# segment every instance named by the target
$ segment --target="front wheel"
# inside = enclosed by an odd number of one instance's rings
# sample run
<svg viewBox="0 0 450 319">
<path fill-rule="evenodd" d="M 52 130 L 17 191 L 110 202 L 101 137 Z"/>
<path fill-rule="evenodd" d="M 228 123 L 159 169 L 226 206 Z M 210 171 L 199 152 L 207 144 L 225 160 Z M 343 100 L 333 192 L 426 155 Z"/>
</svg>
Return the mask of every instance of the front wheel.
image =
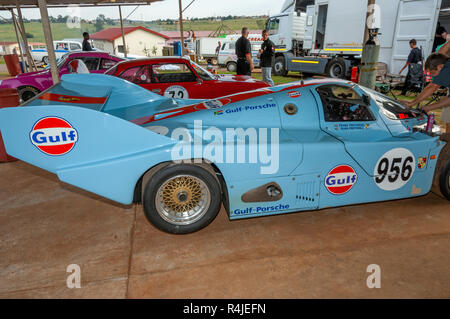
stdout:
<svg viewBox="0 0 450 319">
<path fill-rule="evenodd" d="M 344 79 L 346 75 L 346 64 L 344 59 L 337 57 L 339 58 L 334 58 L 328 62 L 327 66 L 326 67 L 325 72 L 328 77 L 333 78 Z"/>
<path fill-rule="evenodd" d="M 217 179 L 207 170 L 201 167 L 193 165 L 180 164 L 166 167 L 155 173 L 146 184 L 143 194 L 143 204 L 146 217 L 155 227 L 165 232 L 176 234 L 183 234 L 195 232 L 205 227 L 212 222 L 219 212 L 221 203 L 221 191 Z"/>
<path fill-rule="evenodd" d="M 274 62 L 273 69 L 273 74 L 277 76 L 286 76 L 288 72 L 288 71 L 286 68 L 286 62 L 284 57 L 282 56 L 278 56 L 280 57 L 276 57 Z"/>
<path fill-rule="evenodd" d="M 447 161 L 447 162 L 441 170 L 439 178 L 439 184 L 441 192 L 447 199 L 448 200 L 450 200 L 450 160 Z"/>
<path fill-rule="evenodd" d="M 227 70 L 230 72 L 236 72 L 237 70 L 237 66 L 236 62 L 231 62 L 227 63 Z"/>
<path fill-rule="evenodd" d="M 46 65 L 50 64 L 49 63 L 49 59 L 48 56 L 44 56 L 46 57 L 43 57 L 42 62 Z"/>
</svg>

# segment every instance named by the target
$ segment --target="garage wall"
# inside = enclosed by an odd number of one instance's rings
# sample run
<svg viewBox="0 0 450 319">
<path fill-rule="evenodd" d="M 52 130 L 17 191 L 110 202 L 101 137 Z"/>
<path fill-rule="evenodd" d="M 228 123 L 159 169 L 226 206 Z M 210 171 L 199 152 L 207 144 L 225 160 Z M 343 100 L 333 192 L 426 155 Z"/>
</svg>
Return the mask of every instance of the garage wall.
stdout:
<svg viewBox="0 0 450 319">
<path fill-rule="evenodd" d="M 106 52 L 110 54 L 115 54 L 114 50 L 113 43 L 105 40 L 93 40 L 94 44 L 94 47 L 99 50 Z"/>
<path fill-rule="evenodd" d="M 150 56 L 154 56 L 152 50 L 154 46 L 157 48 L 156 56 L 162 56 L 162 50 L 165 44 L 165 39 L 151 33 L 141 30 L 136 30 L 132 32 L 125 35 L 125 40 L 129 54 L 133 55 L 146 56 L 145 49 L 149 50 L 148 52 Z M 122 37 L 118 37 L 114 42 L 114 46 L 117 50 L 118 45 L 123 45 Z"/>
</svg>

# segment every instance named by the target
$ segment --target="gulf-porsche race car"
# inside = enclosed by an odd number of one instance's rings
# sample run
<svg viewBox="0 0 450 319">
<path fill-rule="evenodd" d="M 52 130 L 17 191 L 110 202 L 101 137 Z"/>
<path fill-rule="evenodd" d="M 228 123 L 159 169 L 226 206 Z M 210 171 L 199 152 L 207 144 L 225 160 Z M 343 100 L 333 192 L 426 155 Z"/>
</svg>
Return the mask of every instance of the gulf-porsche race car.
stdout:
<svg viewBox="0 0 450 319">
<path fill-rule="evenodd" d="M 430 192 L 439 155 L 445 144 L 437 135 L 423 131 L 422 127 L 427 121 L 427 116 L 418 111 L 405 109 L 402 105 L 376 92 L 342 80 L 311 80 L 255 90 L 208 100 L 185 100 L 163 97 L 117 77 L 94 74 L 63 75 L 61 83 L 40 94 L 21 107 L 0 109 L 0 127 L 7 151 L 10 155 L 56 174 L 60 180 L 123 204 L 142 203 L 146 217 L 157 228 L 170 233 L 190 233 L 205 227 L 215 218 L 223 204 L 231 220 L 340 206 L 421 196 Z M 450 200 L 449 183 L 450 162 L 447 158 L 439 171 L 442 191 Z"/>
<path fill-rule="evenodd" d="M 116 76 L 127 80 L 153 92 L 170 98 L 193 99 L 209 99 L 270 86 L 264 82 L 253 78 L 249 76 L 223 75 L 218 75 L 212 74 L 188 58 L 184 57 L 158 57 L 156 58 L 140 59 L 129 61 L 124 61 L 111 68 L 105 74 Z"/>
</svg>

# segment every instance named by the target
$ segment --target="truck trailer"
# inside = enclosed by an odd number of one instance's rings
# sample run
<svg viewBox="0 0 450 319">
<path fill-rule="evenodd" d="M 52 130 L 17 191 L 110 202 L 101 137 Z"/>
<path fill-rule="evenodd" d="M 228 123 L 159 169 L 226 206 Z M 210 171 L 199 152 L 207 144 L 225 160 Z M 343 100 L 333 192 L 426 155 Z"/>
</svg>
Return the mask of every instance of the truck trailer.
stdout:
<svg viewBox="0 0 450 319">
<path fill-rule="evenodd" d="M 360 64 L 364 38 L 368 0 L 285 0 L 280 13 L 270 17 L 267 21 L 266 27 L 269 31 L 270 39 L 274 42 L 276 49 L 273 71 L 274 75 L 286 75 L 289 71 L 316 74 L 325 74 L 330 77 L 337 78 L 348 78 L 352 67 Z M 380 44 L 380 53 L 379 62 L 385 63 L 389 73 L 398 73 L 407 58 L 410 50 L 409 41 L 415 38 L 425 57 L 431 53 L 436 28 L 439 18 L 445 16 L 446 8 L 450 7 L 450 0 L 376 0 L 373 14 L 379 21 L 380 27 L 378 37 Z"/>
</svg>

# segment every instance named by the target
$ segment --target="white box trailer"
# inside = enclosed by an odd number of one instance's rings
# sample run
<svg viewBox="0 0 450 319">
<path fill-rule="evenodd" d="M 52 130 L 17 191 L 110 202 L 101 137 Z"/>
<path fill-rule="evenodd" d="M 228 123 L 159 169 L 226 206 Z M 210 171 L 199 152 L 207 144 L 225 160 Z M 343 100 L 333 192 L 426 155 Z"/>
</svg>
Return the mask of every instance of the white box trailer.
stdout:
<svg viewBox="0 0 450 319">
<path fill-rule="evenodd" d="M 224 38 L 208 37 L 202 37 L 204 38 L 200 38 L 195 41 L 195 52 L 198 58 L 206 60 L 209 61 L 213 64 L 215 65 L 217 64 L 217 60 L 216 49 L 218 45 L 218 41 L 219 42 L 223 43 Z"/>
<path fill-rule="evenodd" d="M 359 65 L 362 51 L 368 0 L 318 0 L 314 1 L 300 0 L 286 0 L 281 13 L 269 18 L 267 24 L 272 40 L 276 46 L 276 55 L 274 69 L 274 73 L 280 75 L 284 74 L 288 71 L 298 71 L 319 74 L 323 73 L 333 77 L 344 77 L 349 75 L 352 66 Z M 378 38 L 380 42 L 380 56 L 379 61 L 387 64 L 389 73 L 397 73 L 405 62 L 410 50 L 409 41 L 414 38 L 422 49 L 425 57 L 431 53 L 436 27 L 439 17 L 450 5 L 450 0 L 375 0 L 379 10 L 381 25 Z M 298 32 L 299 24 L 304 20 L 304 33 Z"/>
</svg>

